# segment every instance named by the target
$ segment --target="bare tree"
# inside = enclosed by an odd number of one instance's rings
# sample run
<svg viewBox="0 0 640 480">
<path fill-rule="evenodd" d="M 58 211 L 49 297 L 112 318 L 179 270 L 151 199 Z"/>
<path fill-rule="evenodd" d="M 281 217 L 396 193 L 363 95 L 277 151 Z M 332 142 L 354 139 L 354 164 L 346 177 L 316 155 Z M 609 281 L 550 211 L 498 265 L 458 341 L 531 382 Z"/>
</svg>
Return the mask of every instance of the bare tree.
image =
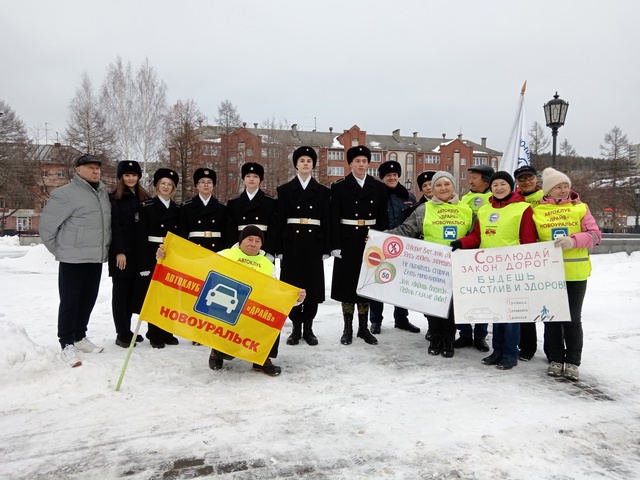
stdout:
<svg viewBox="0 0 640 480">
<path fill-rule="evenodd" d="M 240 115 L 238 114 L 236 106 L 229 100 L 223 100 L 218 108 L 218 115 L 215 119 L 216 124 L 222 128 L 224 134 L 229 134 L 236 129 L 243 125 Z"/>
<path fill-rule="evenodd" d="M 620 218 L 622 203 L 621 197 L 619 194 L 621 189 L 628 186 L 631 177 L 634 173 L 634 166 L 629 157 L 629 142 L 626 136 L 619 127 L 615 126 L 604 135 L 604 143 L 600 145 L 601 153 L 603 157 L 602 167 L 601 169 L 603 181 L 600 186 L 607 191 L 608 208 L 611 208 L 612 215 L 611 228 L 615 231 L 620 229 Z"/>
<path fill-rule="evenodd" d="M 531 155 L 531 161 L 534 166 L 541 167 L 543 165 L 538 165 L 540 158 L 539 158 L 550 145 L 550 139 L 545 135 L 545 131 L 541 124 L 536 121 L 531 127 L 528 133 L 530 141 L 529 144 Z"/>
<path fill-rule="evenodd" d="M 107 160 L 111 158 L 114 147 L 114 135 L 107 125 L 106 119 L 100 110 L 98 99 L 94 93 L 91 81 L 86 71 L 81 77 L 80 86 L 76 89 L 76 93 L 69 106 L 70 114 L 65 135 L 66 143 L 80 151 Z"/>
<path fill-rule="evenodd" d="M 194 189 L 192 176 L 197 164 L 199 141 L 198 130 L 202 123 L 204 118 L 195 101 L 190 99 L 184 102 L 180 100 L 169 110 L 165 118 L 165 136 L 166 146 L 170 152 L 169 164 L 178 171 L 180 176 L 180 198 L 184 201 L 192 196 Z"/>
<path fill-rule="evenodd" d="M 17 210 L 32 208 L 34 198 L 36 194 L 35 170 L 34 163 L 29 155 L 31 145 L 28 139 L 26 127 L 23 122 L 9 105 L 0 99 L 0 231 L 0 235 L 4 233 L 8 217 L 15 214 Z"/>
<path fill-rule="evenodd" d="M 164 134 L 162 121 L 167 111 L 166 84 L 157 78 L 156 71 L 146 58 L 144 63 L 136 73 L 136 110 L 137 114 L 136 137 L 136 145 L 142 161 L 143 183 L 146 187 L 147 171 L 148 162 L 158 161 L 162 157 Z"/>
<path fill-rule="evenodd" d="M 114 133 L 115 154 L 118 160 L 127 159 L 136 159 L 135 144 L 136 127 L 135 102 L 136 88 L 133 77 L 131 63 L 123 64 L 121 57 L 117 57 L 116 61 L 108 65 L 106 76 L 102 85 L 99 102 L 99 106 L 106 120 L 107 125 Z"/>
<path fill-rule="evenodd" d="M 277 187 L 289 181 L 292 175 L 292 165 L 287 147 L 287 138 L 291 135 L 288 129 L 289 123 L 285 118 L 278 121 L 274 118 L 263 121 L 261 127 L 267 132 L 262 136 L 263 154 L 263 158 L 265 169 L 265 175 L 264 190 L 273 195 L 275 195 Z"/>
</svg>

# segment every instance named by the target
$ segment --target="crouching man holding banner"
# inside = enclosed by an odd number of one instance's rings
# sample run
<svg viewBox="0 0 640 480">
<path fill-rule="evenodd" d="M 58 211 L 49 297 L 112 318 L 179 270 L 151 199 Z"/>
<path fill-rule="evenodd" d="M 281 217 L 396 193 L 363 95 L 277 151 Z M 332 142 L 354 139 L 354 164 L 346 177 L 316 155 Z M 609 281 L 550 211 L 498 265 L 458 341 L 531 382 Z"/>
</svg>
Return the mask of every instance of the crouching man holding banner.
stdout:
<svg viewBox="0 0 640 480">
<path fill-rule="evenodd" d="M 158 248 L 157 257 L 168 260 L 158 264 L 153 279 L 157 281 L 159 288 L 178 290 L 182 296 L 172 299 L 167 297 L 168 292 L 156 291 L 151 300 L 148 294 L 141 316 L 147 320 L 172 324 L 177 334 L 212 347 L 209 362 L 210 369 L 221 370 L 224 359 L 237 357 L 253 362 L 253 370 L 275 377 L 281 373 L 281 367 L 272 364 L 271 358 L 277 357 L 280 332 L 289 311 L 294 304 L 303 302 L 307 292 L 272 278 L 274 267 L 261 249 L 264 234 L 256 225 L 247 225 L 240 234 L 239 243 L 217 254 L 209 252 L 174 236 L 168 237 L 164 245 Z M 175 315 L 169 304 L 177 305 Z M 197 297 L 191 311 L 193 299 L 190 295 Z M 270 352 L 266 352 L 267 345 L 271 345 Z M 263 274 L 248 271 L 245 267 Z"/>
</svg>

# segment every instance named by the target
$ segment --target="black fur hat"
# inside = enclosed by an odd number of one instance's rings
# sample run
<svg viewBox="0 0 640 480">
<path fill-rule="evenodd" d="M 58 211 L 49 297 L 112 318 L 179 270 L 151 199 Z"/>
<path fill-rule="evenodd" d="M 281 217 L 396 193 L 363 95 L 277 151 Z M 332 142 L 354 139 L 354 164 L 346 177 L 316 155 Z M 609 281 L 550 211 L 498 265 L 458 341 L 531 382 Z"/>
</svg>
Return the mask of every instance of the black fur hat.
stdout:
<svg viewBox="0 0 640 480">
<path fill-rule="evenodd" d="M 241 176 L 243 180 L 247 174 L 255 174 L 259 176 L 261 182 L 264 180 L 264 170 L 263 166 L 257 163 L 253 162 L 249 162 L 242 165 L 241 170 Z"/>
<path fill-rule="evenodd" d="M 126 173 L 134 173 L 138 175 L 138 179 L 142 177 L 141 167 L 137 161 L 127 160 L 123 160 L 118 163 L 117 168 L 117 178 L 120 179 Z"/>
<path fill-rule="evenodd" d="M 160 180 L 160 179 L 165 178 L 171 179 L 176 187 L 177 187 L 179 180 L 179 175 L 174 170 L 167 168 L 160 168 L 154 173 L 153 182 L 154 188 Z"/>
<path fill-rule="evenodd" d="M 216 173 L 213 169 L 209 168 L 197 168 L 193 175 L 194 181 L 194 185 L 197 185 L 198 181 L 203 178 L 208 178 L 212 180 L 214 186 L 216 186 L 217 180 Z"/>
<path fill-rule="evenodd" d="M 316 167 L 317 159 L 317 155 L 316 150 L 308 146 L 301 146 L 294 151 L 292 157 L 293 165 L 297 170 L 297 163 L 298 159 L 302 156 L 309 156 L 312 160 L 314 169 Z"/>
</svg>

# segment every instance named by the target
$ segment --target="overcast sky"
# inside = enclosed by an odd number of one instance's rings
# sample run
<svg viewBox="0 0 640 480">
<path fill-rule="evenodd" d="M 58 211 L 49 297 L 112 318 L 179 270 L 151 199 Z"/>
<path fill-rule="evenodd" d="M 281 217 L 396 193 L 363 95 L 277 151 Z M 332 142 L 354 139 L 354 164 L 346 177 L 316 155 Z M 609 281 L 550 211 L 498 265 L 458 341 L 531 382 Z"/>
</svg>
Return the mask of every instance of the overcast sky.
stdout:
<svg viewBox="0 0 640 480">
<path fill-rule="evenodd" d="M 640 29 L 639 25 L 640 3 L 636 0 L 583 0 L 579 2 L 540 0 L 433 1 L 429 0 L 318 0 L 168 1 L 162 0 L 126 1 L 46 0 L 20 1 L 0 0 L 0 98 L 8 102 L 32 132 L 39 130 L 44 141 L 45 122 L 50 142 L 65 131 L 69 104 L 85 70 L 99 89 L 107 66 L 120 56 L 137 68 L 147 57 L 167 85 L 169 103 L 192 98 L 213 124 L 220 101 L 230 99 L 248 125 L 271 118 L 298 124 L 300 129 L 327 131 L 330 126 L 339 132 L 356 124 L 369 133 L 389 134 L 398 127 L 403 135 L 437 137 L 444 133 L 450 138 L 462 132 L 464 137 L 477 142 L 487 136 L 489 147 L 503 151 L 515 117 L 520 88 L 527 79 L 526 116 L 528 127 L 536 120 L 544 126 L 543 104 L 557 93 L 570 104 L 565 126 L 559 130 L 558 144 L 566 138 L 582 156 L 599 156 L 604 134 L 617 124 L 634 144 L 640 142 Z"/>
</svg>

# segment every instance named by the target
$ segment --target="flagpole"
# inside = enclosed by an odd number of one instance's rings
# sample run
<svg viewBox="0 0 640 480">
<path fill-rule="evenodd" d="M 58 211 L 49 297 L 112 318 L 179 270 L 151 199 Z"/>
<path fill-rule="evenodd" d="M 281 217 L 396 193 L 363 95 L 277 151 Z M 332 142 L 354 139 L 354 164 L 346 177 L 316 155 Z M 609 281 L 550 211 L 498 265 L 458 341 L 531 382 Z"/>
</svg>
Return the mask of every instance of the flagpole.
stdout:
<svg viewBox="0 0 640 480">
<path fill-rule="evenodd" d="M 139 317 L 138 322 L 134 331 L 131 342 L 128 348 L 124 363 L 122 368 L 121 373 L 116 386 L 116 391 L 119 391 L 131 354 L 135 345 L 142 321 Z"/>
</svg>

